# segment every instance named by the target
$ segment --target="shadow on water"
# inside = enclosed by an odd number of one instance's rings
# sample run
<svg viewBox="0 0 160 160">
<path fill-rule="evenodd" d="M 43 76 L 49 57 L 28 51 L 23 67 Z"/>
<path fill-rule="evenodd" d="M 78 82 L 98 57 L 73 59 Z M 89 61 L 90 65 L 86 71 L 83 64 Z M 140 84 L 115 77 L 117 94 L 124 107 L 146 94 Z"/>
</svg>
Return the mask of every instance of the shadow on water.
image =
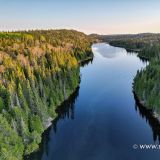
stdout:
<svg viewBox="0 0 160 160">
<path fill-rule="evenodd" d="M 80 87 L 78 86 L 73 94 L 58 107 L 57 106 L 56 113 L 58 114 L 57 118 L 55 118 L 51 125 L 42 135 L 42 140 L 40 144 L 39 145 L 39 149 L 36 151 L 27 156 L 24 157 L 25 160 L 39 160 L 44 159 L 44 152 L 46 156 L 49 154 L 47 153 L 49 149 L 48 148 L 48 142 L 50 141 L 50 137 L 49 137 L 52 130 L 53 130 L 56 135 L 57 129 L 57 127 L 59 120 L 68 119 L 74 120 L 75 114 L 74 116 L 75 103 L 79 95 L 79 91 Z M 92 64 L 93 60 L 93 58 L 86 60 L 81 62 L 80 65 L 81 67 L 85 67 L 87 65 Z M 78 83 L 81 83 L 81 75 L 80 78 L 80 82 Z"/>
<path fill-rule="evenodd" d="M 136 54 L 139 59 L 140 59 L 143 64 L 147 64 L 148 66 L 149 60 L 149 59 L 145 57 L 139 56 L 138 52 L 139 53 L 140 52 L 129 51 L 126 49 L 128 55 L 135 55 Z"/>
<path fill-rule="evenodd" d="M 54 130 L 56 134 L 57 128 L 57 124 L 60 119 L 64 119 L 66 118 L 74 120 L 74 113 L 75 103 L 77 98 L 79 94 L 79 88 L 78 86 L 76 90 L 69 98 L 69 99 L 64 102 L 61 106 L 56 109 L 56 114 L 57 112 L 58 116 L 54 121 L 52 127 L 53 125 L 54 129 Z"/>
<path fill-rule="evenodd" d="M 88 75 L 91 76 L 96 77 L 93 86 L 96 88 L 86 85 L 93 82 L 93 78 L 82 79 L 85 84 L 81 83 L 81 92 L 78 87 L 75 92 L 60 106 L 57 108 L 56 112 L 58 116 L 53 122 L 51 126 L 42 134 L 42 141 L 39 147 L 39 150 L 33 153 L 29 157 L 25 157 L 26 160 L 46 160 L 50 159 L 63 160 L 61 159 L 71 160 L 82 159 L 89 160 L 110 159 L 108 160 L 125 159 L 123 155 L 132 157 L 133 159 L 137 159 L 138 154 L 146 159 L 151 158 L 145 154 L 135 153 L 125 148 L 123 138 L 126 132 L 128 144 L 131 144 L 133 139 L 136 139 L 137 141 L 146 140 L 146 139 L 150 142 L 153 136 L 153 139 L 156 144 L 160 139 L 160 123 L 153 115 L 152 111 L 147 109 L 141 105 L 135 96 L 135 102 L 129 100 L 133 100 L 132 94 L 127 94 L 132 92 L 131 90 L 130 82 L 128 88 L 128 81 L 133 79 L 129 72 L 136 73 L 137 69 L 134 65 L 146 66 L 146 62 L 144 60 L 144 65 L 138 60 L 138 62 L 134 53 L 133 56 L 127 55 L 124 49 L 115 49 L 115 56 L 121 57 L 114 59 L 117 61 L 106 61 L 102 58 L 107 58 L 107 56 L 99 56 L 98 47 L 95 46 L 94 50 L 95 52 L 95 59 L 93 61 L 93 70 L 84 70 L 80 73 L 92 73 L 94 70 L 94 75 L 90 74 Z M 110 47 L 106 46 L 106 51 L 103 43 L 99 51 L 110 55 Z M 81 68 L 92 63 L 92 60 L 86 60 L 85 62 L 81 62 Z M 120 108 L 120 105 L 135 106 L 136 114 L 133 108 L 132 109 Z M 106 84 L 110 84 L 106 87 L 110 92 L 102 92 L 101 90 Z M 134 129 L 128 132 L 129 124 L 136 124 Z M 134 134 L 135 132 L 146 133 L 141 137 Z M 128 60 L 130 61 L 121 67 L 120 66 L 123 61 L 121 60 Z M 121 90 L 125 87 L 125 97 L 121 96 Z M 86 100 L 94 97 L 97 97 L 97 102 Z M 91 104 L 93 106 L 86 108 L 84 104 L 83 101 L 87 101 L 85 104 Z M 126 78 L 122 78 L 118 75 L 123 71 Z M 151 155 L 159 157 L 159 154 L 154 153 Z M 115 156 L 110 156 L 109 152 L 113 152 Z M 126 116 L 129 109 L 131 116 Z M 71 134 L 72 127 L 77 127 Z M 75 111 L 75 106 L 79 106 L 79 108 Z M 102 93 L 102 97 L 98 94 L 95 92 Z M 112 105 L 114 107 L 103 107 Z M 116 119 L 120 120 L 118 125 Z M 103 73 L 99 73 L 99 68 Z M 70 141 L 72 145 L 67 145 Z M 111 55 L 113 50 L 111 46 Z M 99 81 L 99 79 L 104 79 L 103 81 Z M 118 90 L 113 90 L 118 87 Z M 118 134 L 114 131 L 119 131 Z M 75 149 L 73 154 L 72 149 Z M 116 97 L 117 102 L 114 101 Z M 149 133 L 144 132 L 147 130 Z M 93 94 L 89 94 L 92 92 L 93 90 Z M 76 119 L 74 118 L 76 113 Z M 81 116 L 84 116 L 83 120 Z M 146 125 L 146 122 L 150 126 Z M 145 123 L 142 119 L 146 121 Z M 94 107 L 94 110 L 91 109 Z"/>
<path fill-rule="evenodd" d="M 158 119 L 153 116 L 153 114 L 152 110 L 146 109 L 146 107 L 145 107 L 140 103 L 135 94 L 134 93 L 135 103 L 135 110 L 139 112 L 139 114 L 142 118 L 146 120 L 147 124 L 148 123 L 152 130 L 153 136 L 153 140 L 154 142 L 158 142 L 160 145 L 160 123 Z"/>
<path fill-rule="evenodd" d="M 87 59 L 81 62 L 80 65 L 82 67 L 84 67 L 90 64 L 91 63 L 92 65 L 93 59 L 92 57 L 91 59 Z"/>
<path fill-rule="evenodd" d="M 63 102 L 61 106 L 59 106 L 56 110 L 57 115 L 58 113 L 58 117 L 53 121 L 51 126 L 42 134 L 42 141 L 40 145 L 39 144 L 39 148 L 38 151 L 35 152 L 28 156 L 25 156 L 24 159 L 27 160 L 41 160 L 43 156 L 43 155 L 45 151 L 47 156 L 48 146 L 49 145 L 47 145 L 49 141 L 50 140 L 49 135 L 52 129 L 55 133 L 56 135 L 57 129 L 57 125 L 59 121 L 59 120 L 67 118 L 70 119 L 72 119 L 73 121 L 74 117 L 74 113 L 75 103 L 77 98 L 79 94 L 79 87 L 77 87 L 75 92 L 65 101 Z"/>
</svg>

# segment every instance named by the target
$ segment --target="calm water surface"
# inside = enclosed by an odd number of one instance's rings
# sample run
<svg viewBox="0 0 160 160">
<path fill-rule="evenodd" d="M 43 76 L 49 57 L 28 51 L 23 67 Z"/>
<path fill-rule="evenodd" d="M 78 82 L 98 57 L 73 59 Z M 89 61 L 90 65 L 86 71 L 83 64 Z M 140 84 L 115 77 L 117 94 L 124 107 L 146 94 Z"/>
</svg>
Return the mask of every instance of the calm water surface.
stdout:
<svg viewBox="0 0 160 160">
<path fill-rule="evenodd" d="M 43 140 L 39 151 L 31 155 L 28 159 L 35 160 L 152 160 L 160 160 L 160 150 L 147 150 L 133 149 L 133 144 L 159 144 L 160 126 L 159 122 L 144 108 L 138 105 L 135 100 L 132 91 L 132 87 L 133 79 L 138 69 L 144 68 L 147 64 L 138 58 L 135 53 L 127 53 L 125 49 L 121 48 L 113 47 L 107 44 L 102 43 L 91 46 L 95 55 L 94 60 L 87 65 L 81 68 L 81 81 L 80 86 L 72 96 L 58 110 L 59 116 L 52 125 L 43 135 Z"/>
</svg>

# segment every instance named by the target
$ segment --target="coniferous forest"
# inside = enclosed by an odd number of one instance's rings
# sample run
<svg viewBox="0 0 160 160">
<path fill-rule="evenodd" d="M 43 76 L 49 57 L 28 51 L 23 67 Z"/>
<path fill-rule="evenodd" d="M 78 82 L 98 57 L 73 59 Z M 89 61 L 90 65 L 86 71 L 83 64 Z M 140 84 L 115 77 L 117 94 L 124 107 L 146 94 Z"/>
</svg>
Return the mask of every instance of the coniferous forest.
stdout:
<svg viewBox="0 0 160 160">
<path fill-rule="evenodd" d="M 120 0 L 93 0 L 91 1 L 85 0 L 0 0 L 0 115 L 0 160 L 153 160 L 160 160 L 160 8 L 160 0 Z"/>
<path fill-rule="evenodd" d="M 92 35 L 88 36 L 83 33 L 73 30 L 30 30 L 32 31 L 9 32 L 1 32 L 0 35 L 0 132 L 0 159 L 22 159 L 23 156 L 29 154 L 39 148 L 42 133 L 50 126 L 52 121 L 57 117 L 56 108 L 63 102 L 75 91 L 79 84 L 80 80 L 80 66 L 87 60 L 93 59 L 93 54 L 91 48 L 92 42 L 107 42 L 114 46 L 123 47 L 132 52 L 137 52 L 141 59 L 149 62 L 146 68 L 138 71 L 134 79 L 133 90 L 140 103 L 159 114 L 160 112 L 160 82 L 160 42 L 159 44 L 160 34 L 154 34 L 123 35 L 109 36 Z"/>
<path fill-rule="evenodd" d="M 136 95 L 142 104 L 149 109 L 150 109 L 156 113 L 160 114 L 160 63 L 160 34 L 159 34 L 143 33 L 145 34 L 129 35 L 108 36 L 103 36 L 100 38 L 104 41 L 108 41 L 111 45 L 125 48 L 129 51 L 138 52 L 138 56 L 143 60 L 149 61 L 149 64 L 145 69 L 137 71 L 137 75 L 135 76 L 133 85 L 133 89 Z"/>
<path fill-rule="evenodd" d="M 13 160 L 22 159 L 22 156 L 30 153 L 37 149 L 38 145 L 41 141 L 41 135 L 44 131 L 51 123 L 51 122 L 57 116 L 55 111 L 57 107 L 73 93 L 79 85 L 80 77 L 79 69 L 81 64 L 84 60 L 92 59 L 93 55 L 91 49 L 91 40 L 83 33 L 72 30 L 36 30 L 34 31 L 10 32 L 1 32 L 0 35 L 0 145 L 0 159 L 11 159 Z"/>
</svg>

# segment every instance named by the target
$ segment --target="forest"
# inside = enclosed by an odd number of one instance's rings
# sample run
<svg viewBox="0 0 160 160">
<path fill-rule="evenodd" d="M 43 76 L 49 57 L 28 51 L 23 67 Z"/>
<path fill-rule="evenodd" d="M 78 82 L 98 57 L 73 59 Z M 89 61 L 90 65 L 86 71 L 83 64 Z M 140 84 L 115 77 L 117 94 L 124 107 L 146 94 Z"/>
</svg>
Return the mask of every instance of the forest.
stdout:
<svg viewBox="0 0 160 160">
<path fill-rule="evenodd" d="M 146 33 L 145 34 L 129 35 L 123 35 L 103 36 L 101 38 L 102 40 L 107 42 L 114 46 L 123 47 L 130 51 L 138 52 L 138 55 L 141 59 L 149 61 L 149 65 L 144 69 L 139 71 L 137 71 L 137 75 L 135 76 L 133 86 L 133 90 L 136 95 L 142 104 L 146 107 L 159 115 L 160 115 L 160 34 L 156 34 Z"/>
<path fill-rule="evenodd" d="M 80 77 L 80 66 L 82 62 L 93 58 L 93 54 L 91 50 L 92 39 L 83 33 L 72 30 L 33 30 L 29 31 L 9 32 L 0 32 L 0 160 L 20 160 L 25 155 L 29 154 L 38 148 L 38 145 L 41 141 L 41 136 L 44 130 L 48 128 L 52 121 L 56 118 L 57 114 L 55 111 L 57 107 L 73 93 L 79 85 Z"/>
</svg>

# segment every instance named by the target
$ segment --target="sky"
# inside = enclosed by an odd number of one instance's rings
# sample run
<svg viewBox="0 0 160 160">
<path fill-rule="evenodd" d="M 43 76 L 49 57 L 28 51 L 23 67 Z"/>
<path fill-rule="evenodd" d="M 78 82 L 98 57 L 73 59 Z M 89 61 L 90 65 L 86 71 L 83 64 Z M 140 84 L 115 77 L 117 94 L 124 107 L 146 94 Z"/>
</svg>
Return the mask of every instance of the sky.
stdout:
<svg viewBox="0 0 160 160">
<path fill-rule="evenodd" d="M 0 30 L 3 31 L 38 29 L 73 29 L 81 31 L 87 34 L 95 33 L 100 34 L 117 34 L 136 33 L 149 32 L 160 33 L 160 0 L 0 0 Z"/>
</svg>

